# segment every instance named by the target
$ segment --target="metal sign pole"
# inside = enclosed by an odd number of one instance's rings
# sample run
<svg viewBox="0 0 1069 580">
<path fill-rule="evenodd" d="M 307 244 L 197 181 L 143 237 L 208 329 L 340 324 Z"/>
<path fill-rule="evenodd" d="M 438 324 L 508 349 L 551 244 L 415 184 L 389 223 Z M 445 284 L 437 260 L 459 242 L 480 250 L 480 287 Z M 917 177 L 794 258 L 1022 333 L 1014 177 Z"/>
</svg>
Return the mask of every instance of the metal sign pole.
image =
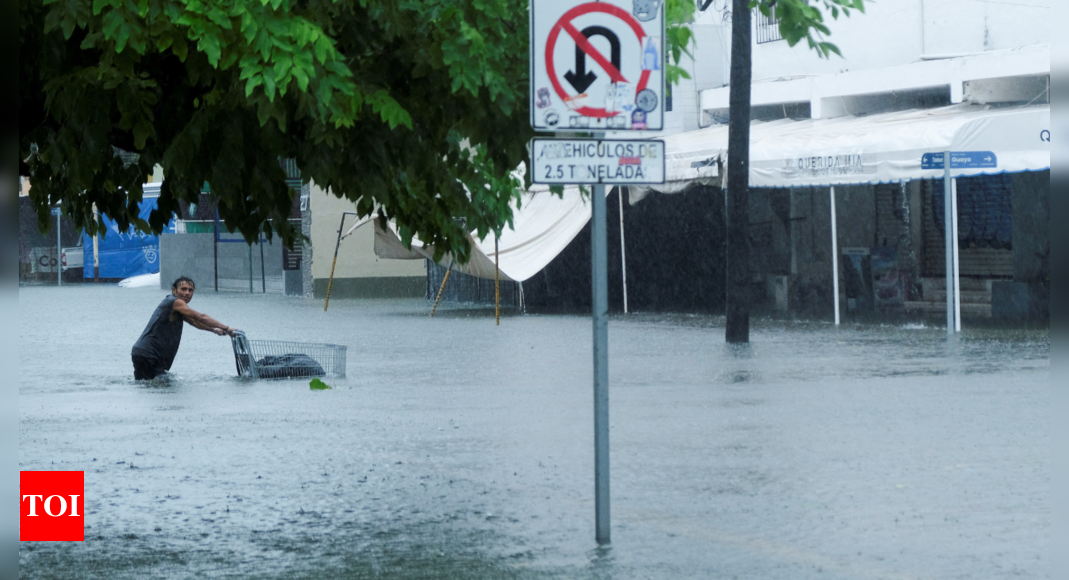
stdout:
<svg viewBox="0 0 1069 580">
<path fill-rule="evenodd" d="M 592 186 L 591 241 L 595 449 L 595 497 L 596 541 L 602 545 L 610 543 L 610 530 L 607 312 L 608 308 L 606 184 L 617 186 L 664 183 L 664 142 L 645 139 L 604 141 L 604 131 L 661 131 L 664 127 L 665 91 L 665 10 L 663 1 L 642 3 L 619 0 L 578 4 L 573 0 L 531 0 L 530 5 L 530 122 L 536 132 L 593 132 L 590 139 L 533 139 L 531 143 L 532 180 L 536 183 Z M 626 269 L 622 203 L 621 198 L 621 266 Z M 575 157 L 584 158 L 581 164 L 561 161 Z M 627 311 L 626 273 L 624 306 Z"/>
<path fill-rule="evenodd" d="M 592 267 L 593 345 L 595 448 L 595 487 L 596 541 L 602 545 L 610 543 L 609 433 L 608 394 L 607 271 L 607 238 L 605 185 L 593 185 L 591 233 Z M 602 139 L 604 133 L 594 133 L 594 139 Z"/>
<path fill-rule="evenodd" d="M 947 150 L 944 154 L 944 205 L 946 288 L 947 314 L 947 335 L 954 335 L 956 326 L 954 300 L 955 292 L 954 266 L 953 260 L 956 242 L 954 238 L 953 221 L 951 162 L 951 152 Z"/>
<path fill-rule="evenodd" d="M 620 222 L 620 239 L 621 257 L 622 279 L 623 301 L 623 311 L 626 315 L 628 312 L 627 280 L 626 271 L 626 249 L 624 227 L 624 213 L 623 196 L 625 191 L 629 192 L 629 188 L 620 187 L 617 188 L 619 204 Z"/>
</svg>

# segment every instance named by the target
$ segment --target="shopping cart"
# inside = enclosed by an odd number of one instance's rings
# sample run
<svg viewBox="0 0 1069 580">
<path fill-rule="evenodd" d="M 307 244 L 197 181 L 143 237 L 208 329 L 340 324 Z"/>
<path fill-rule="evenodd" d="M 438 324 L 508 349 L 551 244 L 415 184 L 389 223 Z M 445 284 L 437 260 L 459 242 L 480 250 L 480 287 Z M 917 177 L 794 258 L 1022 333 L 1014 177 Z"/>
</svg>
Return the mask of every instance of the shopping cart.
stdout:
<svg viewBox="0 0 1069 580">
<path fill-rule="evenodd" d="M 237 331 L 232 337 L 232 343 L 238 375 L 257 379 L 305 377 L 344 377 L 346 364 L 346 346 L 331 344 L 266 340 L 250 340 L 243 332 Z"/>
</svg>

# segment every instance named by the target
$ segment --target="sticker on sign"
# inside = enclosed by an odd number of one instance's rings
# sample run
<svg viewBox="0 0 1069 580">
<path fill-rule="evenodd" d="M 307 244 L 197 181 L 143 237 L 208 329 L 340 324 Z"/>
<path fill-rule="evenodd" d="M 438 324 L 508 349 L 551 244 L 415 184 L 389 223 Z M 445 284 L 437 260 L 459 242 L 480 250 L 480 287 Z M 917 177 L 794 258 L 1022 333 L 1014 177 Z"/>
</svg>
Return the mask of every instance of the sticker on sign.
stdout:
<svg viewBox="0 0 1069 580">
<path fill-rule="evenodd" d="M 664 49 L 665 27 L 663 0 L 611 0 L 578 4 L 573 0 L 533 0 L 530 23 L 531 107 L 531 126 L 540 131 L 606 130 L 661 130 L 664 126 Z"/>
<path fill-rule="evenodd" d="M 665 167 L 664 142 L 656 140 L 599 140 L 533 139 L 532 147 L 533 182 L 543 184 L 604 184 L 619 185 L 664 183 Z"/>
</svg>

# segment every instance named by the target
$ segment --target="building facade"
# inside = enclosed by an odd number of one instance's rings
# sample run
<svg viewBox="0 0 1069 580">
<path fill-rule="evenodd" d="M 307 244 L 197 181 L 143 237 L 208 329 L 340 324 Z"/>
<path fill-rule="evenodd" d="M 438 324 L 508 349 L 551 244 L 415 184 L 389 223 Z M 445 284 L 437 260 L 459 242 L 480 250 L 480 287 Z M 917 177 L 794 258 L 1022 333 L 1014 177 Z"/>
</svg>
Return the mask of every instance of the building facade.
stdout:
<svg viewBox="0 0 1069 580">
<path fill-rule="evenodd" d="M 844 55 L 823 59 L 803 43 L 791 48 L 779 35 L 777 20 L 753 12 L 752 120 L 755 124 L 778 123 L 786 127 L 801 121 L 861 119 L 900 111 L 929 110 L 1003 112 L 1025 107 L 1049 106 L 1051 4 L 1044 0 L 1027 0 L 1011 5 L 971 0 L 908 0 L 866 4 L 866 13 L 828 20 L 833 41 Z M 751 188 L 750 205 L 754 294 L 760 307 L 828 315 L 833 305 L 832 260 L 840 261 L 840 295 L 844 310 L 861 312 L 887 310 L 938 311 L 945 306 L 945 262 L 942 182 L 927 178 L 837 187 L 838 256 L 831 256 L 831 193 L 828 187 Z M 1036 316 L 1036 301 L 1049 293 L 1049 169 L 958 179 L 959 245 L 963 316 Z M 697 119 L 681 123 L 686 130 L 722 127 L 730 119 L 728 73 L 731 13 L 729 0 L 700 1 L 695 30 L 698 45 L 693 66 L 707 73 L 693 76 L 715 86 L 696 89 Z"/>
</svg>

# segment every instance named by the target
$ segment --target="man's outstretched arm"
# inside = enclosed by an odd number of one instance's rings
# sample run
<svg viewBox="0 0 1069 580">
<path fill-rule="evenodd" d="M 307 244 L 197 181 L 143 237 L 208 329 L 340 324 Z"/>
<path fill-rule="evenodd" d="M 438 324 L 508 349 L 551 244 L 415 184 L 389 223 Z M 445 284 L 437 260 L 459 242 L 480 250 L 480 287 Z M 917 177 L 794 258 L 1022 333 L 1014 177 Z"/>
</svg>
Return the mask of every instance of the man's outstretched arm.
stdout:
<svg viewBox="0 0 1069 580">
<path fill-rule="evenodd" d="M 216 327 L 209 326 L 198 320 L 195 320 L 191 318 L 185 318 L 186 322 L 192 326 L 201 330 L 209 331 L 221 336 L 228 334 L 225 329 Z"/>
<path fill-rule="evenodd" d="M 204 330 L 211 331 L 220 330 L 224 334 L 233 335 L 236 330 L 220 322 L 206 314 L 198 312 L 190 308 L 184 300 L 176 299 L 173 305 L 173 310 L 183 316 L 185 320 L 195 327 Z"/>
</svg>

